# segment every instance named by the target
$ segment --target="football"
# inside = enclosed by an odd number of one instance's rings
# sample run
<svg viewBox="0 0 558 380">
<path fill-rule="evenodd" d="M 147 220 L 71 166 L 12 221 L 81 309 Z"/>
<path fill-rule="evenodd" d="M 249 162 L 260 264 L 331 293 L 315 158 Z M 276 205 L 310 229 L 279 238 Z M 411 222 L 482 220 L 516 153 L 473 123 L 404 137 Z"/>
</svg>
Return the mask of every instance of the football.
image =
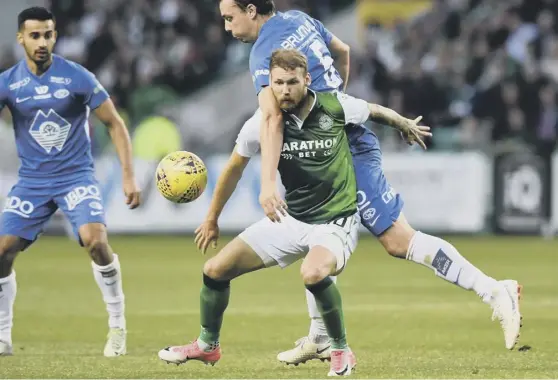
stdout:
<svg viewBox="0 0 558 380">
<path fill-rule="evenodd" d="M 207 170 L 203 161 L 196 155 L 190 152 L 184 151 L 176 151 L 165 156 L 158 165 L 156 172 L 156 184 L 159 192 L 168 200 L 175 203 L 187 203 L 195 200 L 204 192 L 207 182 Z"/>
</svg>

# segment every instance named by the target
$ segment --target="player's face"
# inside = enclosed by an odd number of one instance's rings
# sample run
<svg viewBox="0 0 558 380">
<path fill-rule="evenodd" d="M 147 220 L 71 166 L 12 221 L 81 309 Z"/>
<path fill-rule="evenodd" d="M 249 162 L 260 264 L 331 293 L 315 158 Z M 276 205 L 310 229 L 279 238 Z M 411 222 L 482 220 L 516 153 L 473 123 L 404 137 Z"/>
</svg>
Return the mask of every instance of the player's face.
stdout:
<svg viewBox="0 0 558 380">
<path fill-rule="evenodd" d="M 23 46 L 28 57 L 36 63 L 43 63 L 50 60 L 56 40 L 56 34 L 54 22 L 51 20 L 42 21 L 36 20 L 27 20 L 17 35 L 18 43 Z"/>
<path fill-rule="evenodd" d="M 257 25 L 256 18 L 257 14 L 253 5 L 249 5 L 247 9 L 243 10 L 236 4 L 234 0 L 220 0 L 220 9 L 221 15 L 224 21 L 225 30 L 233 35 L 233 37 L 243 42 L 254 42 L 257 38 Z"/>
<path fill-rule="evenodd" d="M 303 100 L 307 92 L 307 88 L 310 84 L 310 75 L 301 68 L 298 68 L 294 70 L 286 70 L 282 68 L 276 67 L 271 70 L 271 84 L 272 90 L 282 110 L 291 110 L 297 107 Z"/>
</svg>

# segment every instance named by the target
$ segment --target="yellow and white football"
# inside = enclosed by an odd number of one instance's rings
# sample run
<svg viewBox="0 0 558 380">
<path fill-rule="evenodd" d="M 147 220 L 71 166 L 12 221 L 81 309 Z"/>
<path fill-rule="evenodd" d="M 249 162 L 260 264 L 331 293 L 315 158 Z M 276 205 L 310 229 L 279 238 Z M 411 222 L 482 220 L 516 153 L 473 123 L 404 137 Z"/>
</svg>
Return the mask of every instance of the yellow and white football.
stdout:
<svg viewBox="0 0 558 380">
<path fill-rule="evenodd" d="M 166 199 L 175 203 L 186 203 L 191 202 L 198 198 L 204 191 L 207 183 L 207 170 L 203 161 L 196 155 L 187 151 L 176 151 L 165 156 L 160 162 L 156 171 L 156 184 L 159 191 Z"/>
</svg>

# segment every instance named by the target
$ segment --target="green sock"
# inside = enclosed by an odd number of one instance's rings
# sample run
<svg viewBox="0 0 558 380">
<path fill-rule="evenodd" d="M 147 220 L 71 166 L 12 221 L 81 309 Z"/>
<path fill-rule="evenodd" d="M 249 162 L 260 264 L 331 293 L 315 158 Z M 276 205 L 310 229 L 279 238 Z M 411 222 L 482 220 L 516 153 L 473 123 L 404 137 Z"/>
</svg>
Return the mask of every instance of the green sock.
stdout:
<svg viewBox="0 0 558 380">
<path fill-rule="evenodd" d="M 342 307 L 342 301 L 340 293 L 334 282 L 328 277 L 316 284 L 310 285 L 306 285 L 306 288 L 313 294 L 330 338 L 333 349 L 343 349 L 347 348 L 346 334 L 344 324 L 344 319 Z"/>
<path fill-rule="evenodd" d="M 229 281 L 223 282 L 212 280 L 204 275 L 204 284 L 201 290 L 200 297 L 200 308 L 201 330 L 199 338 L 201 341 L 213 347 L 218 345 L 220 332 L 223 320 L 223 314 L 228 305 L 230 293 Z"/>
</svg>

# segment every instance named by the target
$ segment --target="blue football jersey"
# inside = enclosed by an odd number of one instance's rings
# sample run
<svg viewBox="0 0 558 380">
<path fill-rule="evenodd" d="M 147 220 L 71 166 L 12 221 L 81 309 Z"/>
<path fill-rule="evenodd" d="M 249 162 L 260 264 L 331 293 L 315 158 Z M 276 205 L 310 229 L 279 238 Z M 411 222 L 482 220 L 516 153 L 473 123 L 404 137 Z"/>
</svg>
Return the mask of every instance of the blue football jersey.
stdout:
<svg viewBox="0 0 558 380">
<path fill-rule="evenodd" d="M 328 47 L 333 37 L 332 33 L 328 31 L 321 22 L 300 11 L 293 10 L 282 13 L 278 12 L 263 25 L 259 35 L 251 51 L 249 64 L 255 88 L 258 94 L 263 88 L 269 85 L 269 68 L 272 52 L 281 48 L 296 48 L 307 57 L 309 71 L 312 81 L 310 88 L 317 92 L 328 92 L 342 90 L 343 80 L 334 65 L 334 61 Z M 349 144 L 353 155 L 366 155 L 371 152 L 375 154 L 380 150 L 378 139 L 374 133 L 364 126 L 355 126 L 347 129 L 347 134 L 349 138 Z M 370 159 L 376 159 L 375 155 Z"/>
<path fill-rule="evenodd" d="M 109 96 L 93 74 L 78 64 L 54 54 L 52 65 L 43 75 L 37 76 L 31 72 L 24 60 L 0 74 L 0 110 L 5 106 L 11 111 L 18 153 L 21 163 L 19 174 L 22 182 L 31 185 L 44 186 L 51 183 L 68 181 L 80 175 L 93 172 L 93 165 L 88 120 L 90 112 L 100 106 Z"/>
<path fill-rule="evenodd" d="M 321 22 L 300 11 L 291 10 L 283 13 L 278 12 L 264 24 L 256 41 L 251 50 L 249 66 L 257 94 L 264 87 L 269 85 L 269 65 L 273 51 L 282 48 L 294 48 L 302 52 L 308 59 L 309 72 L 312 78 L 311 89 L 318 92 L 332 91 L 339 90 L 344 82 L 333 65 L 334 61 L 328 47 L 331 42 L 333 36 Z"/>
</svg>

